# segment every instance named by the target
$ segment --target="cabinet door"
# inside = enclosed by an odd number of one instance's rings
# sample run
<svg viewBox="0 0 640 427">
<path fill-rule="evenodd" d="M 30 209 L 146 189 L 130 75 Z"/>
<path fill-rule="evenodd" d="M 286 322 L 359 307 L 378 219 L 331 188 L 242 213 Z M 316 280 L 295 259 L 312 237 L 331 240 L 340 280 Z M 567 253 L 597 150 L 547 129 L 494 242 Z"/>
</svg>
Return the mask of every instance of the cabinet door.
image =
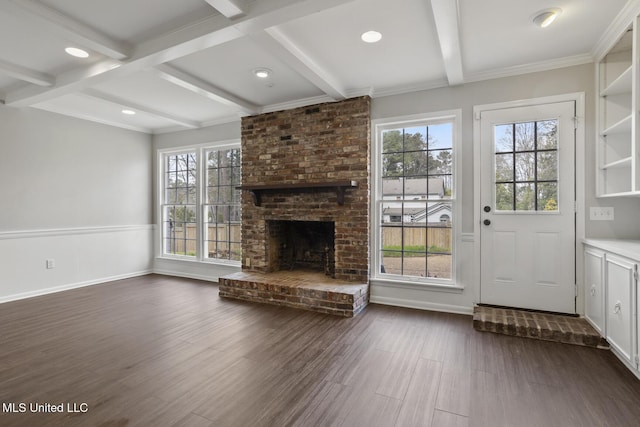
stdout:
<svg viewBox="0 0 640 427">
<path fill-rule="evenodd" d="M 635 263 L 627 259 L 608 254 L 605 258 L 606 268 L 606 337 L 610 344 L 623 358 L 632 363 L 634 357 L 635 333 L 635 328 L 633 312 L 635 293 Z"/>
<path fill-rule="evenodd" d="M 605 306 L 604 289 L 604 252 L 591 248 L 586 248 L 584 254 L 584 264 L 585 272 L 584 276 L 585 290 L 585 317 L 601 335 L 605 336 L 605 321 L 604 310 Z"/>
</svg>

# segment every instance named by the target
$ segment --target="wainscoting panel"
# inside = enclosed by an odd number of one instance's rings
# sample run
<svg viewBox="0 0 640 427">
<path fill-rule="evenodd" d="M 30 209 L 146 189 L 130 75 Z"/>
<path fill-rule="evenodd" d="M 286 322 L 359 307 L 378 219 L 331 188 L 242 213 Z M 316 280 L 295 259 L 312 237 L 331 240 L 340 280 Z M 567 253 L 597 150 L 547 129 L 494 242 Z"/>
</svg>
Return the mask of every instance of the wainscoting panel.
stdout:
<svg viewBox="0 0 640 427">
<path fill-rule="evenodd" d="M 150 273 L 153 256 L 153 225 L 137 225 L 133 226 L 118 226 L 6 232 L 0 234 L 0 303 L 20 299 Z"/>
</svg>

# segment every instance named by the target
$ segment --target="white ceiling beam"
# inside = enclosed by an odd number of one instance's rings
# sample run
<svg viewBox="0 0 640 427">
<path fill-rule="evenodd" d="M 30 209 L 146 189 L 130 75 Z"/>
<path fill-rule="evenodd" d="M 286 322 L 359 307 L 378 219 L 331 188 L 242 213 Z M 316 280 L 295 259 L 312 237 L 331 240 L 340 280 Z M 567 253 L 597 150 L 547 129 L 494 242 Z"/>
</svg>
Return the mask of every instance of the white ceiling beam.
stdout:
<svg viewBox="0 0 640 427">
<path fill-rule="evenodd" d="M 125 44 L 110 38 L 83 23 L 76 20 L 40 2 L 32 0 L 8 0 L 0 1 L 0 9 L 26 19 L 34 21 L 40 26 L 44 26 L 52 35 L 68 40 L 82 48 L 88 49 L 114 59 L 122 60 L 129 56 L 129 47 Z"/>
<path fill-rule="evenodd" d="M 116 105 L 120 108 L 130 109 L 136 111 L 142 112 L 164 119 L 188 128 L 198 128 L 202 125 L 198 122 L 178 117 L 174 115 L 146 106 L 141 105 L 115 96 L 110 95 L 94 89 L 87 89 L 82 91 L 82 94 L 96 99 Z"/>
<path fill-rule="evenodd" d="M 153 69 L 159 77 L 171 83 L 219 103 L 236 108 L 249 115 L 256 114 L 260 111 L 260 107 L 225 90 L 210 84 L 194 76 L 168 64 L 160 64 Z"/>
<path fill-rule="evenodd" d="M 106 61 L 81 71 L 71 71 L 57 76 L 55 86 L 46 90 L 31 87 L 17 90 L 7 94 L 5 100 L 8 105 L 19 107 L 28 106 L 82 90 L 109 80 L 141 71 L 244 36 L 252 32 L 262 31 L 267 28 L 323 10 L 346 4 L 355 0 L 325 0 L 319 3 L 311 0 L 261 0 L 253 5 L 246 15 L 232 22 L 221 15 L 214 15 L 161 36 L 144 42 L 135 47 L 131 56 L 127 61 L 118 64 L 113 61 Z"/>
<path fill-rule="evenodd" d="M 239 17 L 246 14 L 247 10 L 245 5 L 243 1 L 237 0 L 204 0 L 209 4 L 218 11 L 226 17 L 230 19 Z"/>
<path fill-rule="evenodd" d="M 450 85 L 456 85 L 464 83 L 464 79 L 459 31 L 459 21 L 458 0 L 431 0 L 431 5 L 433 13 L 445 69 L 448 81 Z"/>
<path fill-rule="evenodd" d="M 20 80 L 40 86 L 47 87 L 52 86 L 55 82 L 55 78 L 48 74 L 36 71 L 2 60 L 0 60 L 0 73 Z"/>
<path fill-rule="evenodd" d="M 319 65 L 316 61 L 300 48 L 287 36 L 279 29 L 275 27 L 267 28 L 262 34 L 256 34 L 251 37 L 265 49 L 295 70 L 330 97 L 335 100 L 339 100 L 347 98 L 346 91 L 338 81 L 329 73 Z"/>
</svg>

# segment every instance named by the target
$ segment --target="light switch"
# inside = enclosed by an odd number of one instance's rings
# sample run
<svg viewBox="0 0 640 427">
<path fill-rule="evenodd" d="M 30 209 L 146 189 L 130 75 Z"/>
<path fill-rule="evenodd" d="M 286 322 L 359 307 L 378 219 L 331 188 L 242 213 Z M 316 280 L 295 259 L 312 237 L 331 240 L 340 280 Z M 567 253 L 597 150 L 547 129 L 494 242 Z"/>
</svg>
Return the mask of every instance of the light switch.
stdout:
<svg viewBox="0 0 640 427">
<path fill-rule="evenodd" d="M 590 220 L 614 220 L 614 207 L 590 207 Z"/>
</svg>

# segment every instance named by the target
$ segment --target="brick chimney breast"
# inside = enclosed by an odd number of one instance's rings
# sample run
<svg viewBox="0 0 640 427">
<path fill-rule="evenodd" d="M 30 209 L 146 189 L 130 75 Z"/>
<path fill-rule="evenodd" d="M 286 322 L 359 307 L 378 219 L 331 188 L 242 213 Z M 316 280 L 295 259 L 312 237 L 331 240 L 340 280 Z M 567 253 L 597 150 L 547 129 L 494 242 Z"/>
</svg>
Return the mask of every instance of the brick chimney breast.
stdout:
<svg viewBox="0 0 640 427">
<path fill-rule="evenodd" d="M 297 187 L 296 191 L 270 191 L 262 193 L 259 206 L 248 191 L 242 191 L 242 229 L 243 271 L 269 272 L 270 265 L 275 265 L 268 258 L 279 252 L 268 249 L 267 221 L 325 221 L 335 223 L 335 279 L 367 283 L 369 275 L 369 235 L 370 121 L 370 97 L 361 97 L 242 118 L 242 186 L 257 186 L 290 184 Z M 343 204 L 339 204 L 337 191 L 329 187 L 314 188 L 307 191 L 299 189 L 304 184 L 333 183 L 356 181 L 358 186 L 345 190 Z"/>
</svg>

